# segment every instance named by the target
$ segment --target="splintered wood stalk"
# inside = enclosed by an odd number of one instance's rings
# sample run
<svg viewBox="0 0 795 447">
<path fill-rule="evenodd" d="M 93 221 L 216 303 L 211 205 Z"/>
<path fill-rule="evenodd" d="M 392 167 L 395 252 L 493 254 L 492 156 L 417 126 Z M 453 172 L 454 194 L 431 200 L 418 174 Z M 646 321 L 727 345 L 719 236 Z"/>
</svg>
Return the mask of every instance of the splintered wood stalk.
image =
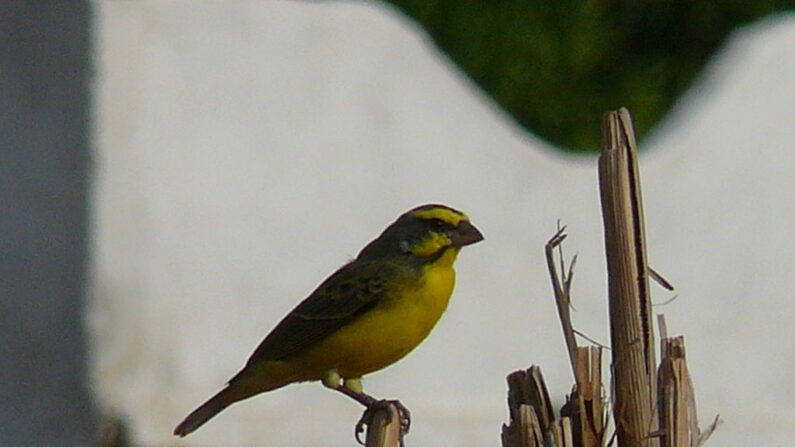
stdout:
<svg viewBox="0 0 795 447">
<path fill-rule="evenodd" d="M 571 421 L 568 417 L 564 417 L 555 421 L 551 428 L 550 433 L 551 445 L 558 447 L 575 447 L 572 431 Z"/>
<path fill-rule="evenodd" d="M 705 443 L 720 422 L 718 415 L 703 433 L 699 427 L 697 414 L 694 388 L 688 371 L 686 359 L 684 337 L 679 336 L 671 338 L 663 338 L 661 344 L 662 359 L 659 368 L 659 396 L 661 444 L 662 447 L 698 447 Z"/>
<path fill-rule="evenodd" d="M 390 409 L 380 409 L 375 411 L 370 422 L 367 427 L 364 447 L 397 447 L 403 445 L 400 417 L 401 414 L 399 408 L 395 404 L 390 404 Z"/>
<path fill-rule="evenodd" d="M 573 435 L 574 445 L 578 447 L 599 447 L 604 445 L 605 432 L 606 428 L 601 367 L 602 348 L 593 347 L 579 347 L 576 351 L 576 366 L 575 370 L 576 382 L 561 411 L 561 416 L 570 418 L 573 426 Z"/>
<path fill-rule="evenodd" d="M 598 447 L 603 445 L 605 426 L 605 419 L 603 401 L 603 389 L 601 373 L 601 347 L 577 347 L 575 332 L 570 315 L 571 297 L 570 291 L 576 257 L 572 258 L 567 270 L 561 246 L 566 237 L 565 226 L 559 229 L 548 242 L 545 247 L 548 270 L 553 287 L 554 295 L 575 382 L 573 389 L 561 411 L 561 417 L 568 421 L 571 440 L 562 442 L 571 442 L 578 447 Z M 560 257 L 556 263 L 554 255 L 556 248 Z M 555 267 L 559 264 L 560 268 Z"/>
<path fill-rule="evenodd" d="M 608 276 L 609 308 L 611 327 L 612 367 L 615 381 L 613 414 L 616 427 L 618 443 L 621 447 L 658 447 L 660 441 L 653 435 L 657 430 L 654 406 L 656 398 L 656 365 L 654 351 L 655 346 L 651 310 L 644 228 L 635 136 L 628 110 L 624 108 L 606 114 L 603 124 L 603 149 L 599 159 L 599 178 L 603 215 Z"/>
<path fill-rule="evenodd" d="M 604 116 L 604 147 L 599 159 L 599 177 L 607 262 L 611 347 L 604 347 L 575 329 L 571 313 L 571 287 L 576 256 L 567 265 L 561 245 L 567 236 L 561 224 L 545 246 L 546 260 L 565 343 L 575 383 L 557 419 L 550 403 L 549 395 L 538 365 L 508 375 L 510 421 L 502 430 L 502 447 L 698 447 L 704 443 L 720 422 L 719 416 L 703 431 L 699 429 L 693 388 L 686 364 L 683 338 L 668 338 L 664 316 L 659 316 L 659 327 L 662 334 L 661 363 L 657 370 L 649 281 L 650 277 L 670 291 L 673 285 L 648 266 L 646 250 L 636 144 L 629 112 L 623 108 Z M 602 377 L 601 361 L 603 348 L 611 351 L 610 412 Z M 577 335 L 599 346 L 581 347 L 577 345 Z M 611 424 L 615 432 L 608 431 Z"/>
<path fill-rule="evenodd" d="M 526 370 L 520 370 L 510 374 L 507 378 L 508 384 L 508 404 L 510 415 L 510 423 L 502 426 L 502 447 L 543 447 L 549 445 L 552 427 L 555 422 L 555 416 L 544 380 L 539 367 L 535 365 Z M 563 447 L 556 444 L 550 444 L 559 447 Z"/>
<path fill-rule="evenodd" d="M 660 389 L 659 401 L 660 407 L 660 422 L 663 434 L 662 438 L 662 447 L 691 447 L 691 439 L 696 440 L 699 434 L 694 397 L 692 387 L 686 365 L 683 336 L 663 340 L 663 353 L 659 371 Z"/>
</svg>

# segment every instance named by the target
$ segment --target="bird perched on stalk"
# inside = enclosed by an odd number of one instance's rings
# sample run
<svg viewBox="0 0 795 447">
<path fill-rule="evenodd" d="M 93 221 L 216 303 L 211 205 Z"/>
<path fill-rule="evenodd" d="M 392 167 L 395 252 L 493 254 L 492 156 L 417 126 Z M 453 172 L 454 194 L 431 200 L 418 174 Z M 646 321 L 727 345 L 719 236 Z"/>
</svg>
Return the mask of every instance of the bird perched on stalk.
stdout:
<svg viewBox="0 0 795 447">
<path fill-rule="evenodd" d="M 454 286 L 455 274 L 453 265 L 460 248 L 483 240 L 482 233 L 470 223 L 466 214 L 444 205 L 430 204 L 417 207 L 403 214 L 360 252 L 356 258 L 340 268 L 324 281 L 270 332 L 251 355 L 243 369 L 230 379 L 224 388 L 187 416 L 174 430 L 175 435 L 186 436 L 233 403 L 292 383 L 319 380 L 326 386 L 344 393 L 368 407 L 357 428 L 357 436 L 369 410 L 385 403 L 363 393 L 360 377 L 392 364 L 413 350 L 430 332 L 446 308 Z"/>
</svg>

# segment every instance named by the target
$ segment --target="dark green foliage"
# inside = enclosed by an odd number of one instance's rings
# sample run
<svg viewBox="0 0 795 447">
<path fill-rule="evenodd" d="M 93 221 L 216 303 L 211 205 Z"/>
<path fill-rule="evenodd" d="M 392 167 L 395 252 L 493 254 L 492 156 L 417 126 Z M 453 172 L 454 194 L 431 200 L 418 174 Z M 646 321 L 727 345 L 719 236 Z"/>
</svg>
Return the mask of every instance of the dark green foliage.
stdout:
<svg viewBox="0 0 795 447">
<path fill-rule="evenodd" d="M 576 151 L 594 150 L 600 146 L 600 117 L 605 112 L 625 105 L 632 111 L 638 135 L 643 136 L 670 108 L 691 83 L 734 28 L 774 12 L 795 7 L 795 0 L 726 0 L 596 1 L 446 0 L 390 0 L 392 4 L 424 26 L 438 46 L 526 129 L 557 145 Z"/>
</svg>

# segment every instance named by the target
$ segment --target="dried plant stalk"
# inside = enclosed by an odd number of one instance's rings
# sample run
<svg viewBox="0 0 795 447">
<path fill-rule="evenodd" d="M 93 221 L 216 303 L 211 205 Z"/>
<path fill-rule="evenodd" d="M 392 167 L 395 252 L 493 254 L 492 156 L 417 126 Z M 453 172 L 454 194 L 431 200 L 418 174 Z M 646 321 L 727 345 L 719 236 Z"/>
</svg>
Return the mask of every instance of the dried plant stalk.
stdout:
<svg viewBox="0 0 795 447">
<path fill-rule="evenodd" d="M 503 425 L 502 438 L 503 447 L 612 447 L 616 440 L 619 447 L 698 447 L 704 443 L 721 421 L 717 416 L 704 432 L 699 431 L 693 387 L 687 370 L 683 338 L 668 339 L 664 316 L 659 316 L 660 330 L 663 334 L 662 359 L 658 372 L 656 367 L 649 281 L 650 275 L 666 289 L 673 290 L 673 286 L 648 266 L 647 261 L 636 144 L 629 111 L 623 109 L 606 114 L 604 124 L 604 148 L 599 160 L 599 173 L 608 271 L 612 364 L 611 388 L 614 432 L 611 437 L 607 432 L 608 418 L 601 367 L 602 347 L 577 347 L 575 335 L 582 335 L 574 329 L 570 312 L 570 292 L 576 255 L 566 269 L 560 245 L 566 237 L 565 227 L 559 229 L 546 245 L 546 259 L 575 384 L 562 409 L 560 419 L 555 418 L 539 366 L 508 375 L 509 393 L 510 425 Z"/>
<path fill-rule="evenodd" d="M 390 410 L 384 409 L 380 409 L 376 411 L 367 427 L 367 431 L 365 441 L 365 447 L 395 447 L 402 446 L 401 420 L 401 413 L 398 407 L 394 404 L 390 404 Z"/>
<path fill-rule="evenodd" d="M 661 443 L 662 447 L 697 447 L 705 443 L 720 422 L 718 415 L 703 433 L 699 428 L 694 389 L 687 367 L 685 351 L 684 336 L 662 339 L 662 358 L 659 369 L 659 396 Z"/>
<path fill-rule="evenodd" d="M 571 419 L 565 417 L 555 421 L 551 428 L 549 435 L 550 444 L 556 447 L 575 447 L 574 438 L 572 432 Z"/>
<path fill-rule="evenodd" d="M 629 112 L 624 108 L 606 115 L 603 126 L 604 136 L 604 147 L 599 159 L 599 174 L 608 269 L 609 301 L 614 380 L 614 417 L 619 445 L 623 447 L 656 447 L 660 443 L 649 434 L 657 431 L 653 408 L 656 395 L 656 365 L 654 353 L 654 337 L 651 313 L 643 218 L 635 139 Z"/>
<path fill-rule="evenodd" d="M 560 262 L 561 266 L 561 272 L 557 270 L 554 254 L 556 249 L 560 249 L 562 243 L 567 237 L 564 226 L 557 231 L 545 246 L 545 253 L 548 270 L 552 284 L 557 308 L 573 374 L 576 378 L 577 373 L 576 368 L 576 355 L 577 345 L 570 313 L 571 300 L 570 295 L 570 288 L 573 271 L 573 267 L 576 261 L 576 257 L 571 261 L 568 273 L 565 270 L 564 259 L 562 259 L 562 249 L 560 250 L 561 256 Z"/>
<path fill-rule="evenodd" d="M 574 435 L 575 445 L 579 447 L 596 447 L 604 445 L 605 427 L 605 410 L 603 396 L 604 396 L 601 371 L 601 365 L 602 349 L 598 347 L 582 347 L 577 349 L 576 383 L 571 394 L 568 398 L 567 403 L 561 411 L 561 415 L 571 417 L 574 427 Z"/>
<path fill-rule="evenodd" d="M 683 336 L 663 340 L 664 348 L 664 355 L 660 365 L 659 378 L 660 383 L 659 388 L 660 428 L 663 435 L 661 439 L 662 447 L 691 447 L 691 437 L 698 438 L 698 426 L 692 387 L 686 365 Z"/>
<path fill-rule="evenodd" d="M 508 395 L 508 401 L 510 416 L 510 423 L 502 427 L 502 447 L 524 447 L 545 446 L 545 434 L 549 433 L 555 419 L 549 396 L 540 368 L 534 365 L 527 370 L 517 371 L 509 375 L 507 379 L 509 388 Z"/>
</svg>

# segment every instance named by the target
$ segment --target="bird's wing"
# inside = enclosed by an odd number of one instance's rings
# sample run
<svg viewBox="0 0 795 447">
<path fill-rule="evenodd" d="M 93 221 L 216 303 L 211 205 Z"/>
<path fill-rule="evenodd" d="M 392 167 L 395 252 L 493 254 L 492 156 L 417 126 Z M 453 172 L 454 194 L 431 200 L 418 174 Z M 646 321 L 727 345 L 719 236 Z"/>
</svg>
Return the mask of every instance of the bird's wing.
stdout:
<svg viewBox="0 0 795 447">
<path fill-rule="evenodd" d="M 389 283 L 406 277 L 408 268 L 391 263 L 354 261 L 342 267 L 323 282 L 317 289 L 286 316 L 259 345 L 247 362 L 247 366 L 261 361 L 285 359 L 301 353 L 370 309 L 385 296 Z"/>
</svg>

